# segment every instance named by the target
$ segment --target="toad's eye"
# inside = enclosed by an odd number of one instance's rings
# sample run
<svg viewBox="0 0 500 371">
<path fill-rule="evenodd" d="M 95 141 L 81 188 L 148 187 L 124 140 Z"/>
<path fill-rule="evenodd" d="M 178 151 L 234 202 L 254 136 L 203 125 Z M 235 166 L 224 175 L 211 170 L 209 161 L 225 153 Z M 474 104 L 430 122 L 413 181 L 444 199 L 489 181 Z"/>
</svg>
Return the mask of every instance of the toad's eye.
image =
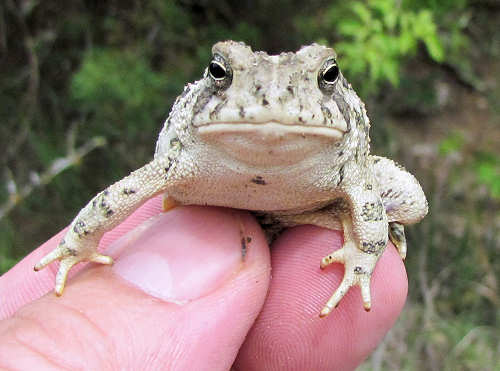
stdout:
<svg viewBox="0 0 500 371">
<path fill-rule="evenodd" d="M 333 64 L 324 70 L 324 71 L 322 75 L 324 82 L 329 83 L 335 83 L 339 75 L 339 69 L 337 65 Z"/>
<path fill-rule="evenodd" d="M 339 68 L 335 59 L 329 59 L 324 63 L 322 67 L 318 73 L 318 85 L 323 92 L 328 92 L 333 89 L 334 86 L 339 77 L 340 73 Z"/>
<path fill-rule="evenodd" d="M 226 76 L 226 68 L 222 64 L 215 60 L 210 62 L 208 69 L 209 72 L 211 77 L 215 80 L 221 80 L 225 78 Z"/>
<path fill-rule="evenodd" d="M 216 90 L 221 91 L 226 89 L 230 86 L 232 82 L 233 74 L 231 67 L 229 63 L 221 54 L 215 53 L 212 59 L 207 68 L 207 73 L 212 82 L 213 86 Z"/>
</svg>

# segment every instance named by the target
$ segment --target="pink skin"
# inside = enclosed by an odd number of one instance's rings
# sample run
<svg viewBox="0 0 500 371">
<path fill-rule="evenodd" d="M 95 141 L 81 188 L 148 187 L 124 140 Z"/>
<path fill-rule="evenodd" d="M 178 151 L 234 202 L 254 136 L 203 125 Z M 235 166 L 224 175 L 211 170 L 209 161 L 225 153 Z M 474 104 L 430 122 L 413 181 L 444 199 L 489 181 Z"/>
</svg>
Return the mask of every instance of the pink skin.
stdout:
<svg viewBox="0 0 500 371">
<path fill-rule="evenodd" d="M 270 253 L 258 224 L 248 213 L 226 209 L 203 207 L 181 207 L 143 223 L 159 213 L 161 200 L 156 198 L 149 201 L 118 227 L 105 235 L 100 245 L 116 259 L 113 267 L 92 264 L 70 279 L 63 296 L 59 298 L 51 294 L 56 265 L 35 274 L 31 268 L 43 255 L 55 247 L 63 232 L 55 236 L 0 278 L 0 368 L 33 369 L 117 369 L 226 370 L 230 368 L 245 370 L 352 370 L 369 355 L 394 323 L 404 304 L 407 292 L 407 281 L 404 267 L 394 247 L 390 245 L 378 263 L 372 281 L 372 310 L 368 313 L 363 310 L 359 289 L 352 289 L 330 316 L 320 320 L 318 313 L 342 278 L 342 265 L 333 265 L 322 272 L 319 268 L 320 259 L 341 245 L 341 233 L 310 226 L 301 226 L 286 231 L 275 243 Z M 245 260 L 241 259 L 241 235 L 251 237 Z M 155 256 L 141 266 L 140 254 Z M 165 250 L 166 266 L 170 276 L 163 272 L 162 254 Z M 271 281 L 270 254 L 273 268 Z"/>
</svg>

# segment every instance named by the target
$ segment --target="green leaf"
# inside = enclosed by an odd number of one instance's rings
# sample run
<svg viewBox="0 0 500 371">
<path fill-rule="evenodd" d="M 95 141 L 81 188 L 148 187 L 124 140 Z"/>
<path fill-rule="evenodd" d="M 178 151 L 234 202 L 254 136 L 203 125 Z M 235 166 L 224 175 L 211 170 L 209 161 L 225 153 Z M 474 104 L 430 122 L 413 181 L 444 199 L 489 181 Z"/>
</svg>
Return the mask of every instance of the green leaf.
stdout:
<svg viewBox="0 0 500 371">
<path fill-rule="evenodd" d="M 371 12 L 370 11 L 363 3 L 359 2 L 355 2 L 351 3 L 351 9 L 354 13 L 358 15 L 361 20 L 366 24 L 370 23 L 372 18 Z"/>
<path fill-rule="evenodd" d="M 440 62 L 444 61 L 444 49 L 441 43 L 436 34 L 435 34 L 427 36 L 427 37 L 423 40 L 428 52 L 432 59 L 438 62 Z"/>
</svg>

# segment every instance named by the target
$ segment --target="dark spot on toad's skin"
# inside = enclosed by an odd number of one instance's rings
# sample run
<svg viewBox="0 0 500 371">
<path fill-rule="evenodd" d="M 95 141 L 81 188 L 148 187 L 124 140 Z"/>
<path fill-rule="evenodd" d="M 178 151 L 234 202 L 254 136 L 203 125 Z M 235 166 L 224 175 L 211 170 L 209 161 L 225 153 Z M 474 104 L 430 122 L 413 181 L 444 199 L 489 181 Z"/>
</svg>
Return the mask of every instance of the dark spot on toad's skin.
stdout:
<svg viewBox="0 0 500 371">
<path fill-rule="evenodd" d="M 100 198 L 99 207 L 105 217 L 110 217 L 114 212 L 106 201 L 106 196 L 110 193 L 106 190 L 102 192 L 97 198 Z"/>
<path fill-rule="evenodd" d="M 77 256 L 77 254 L 78 254 L 76 249 L 69 247 L 65 247 L 65 252 L 68 254 L 66 255 Z"/>
<path fill-rule="evenodd" d="M 393 190 L 391 189 L 393 188 L 389 188 L 389 189 L 383 192 L 382 192 L 380 196 L 383 198 L 389 198 L 389 197 L 391 194 Z"/>
<path fill-rule="evenodd" d="M 73 232 L 78 235 L 79 239 L 80 238 L 84 235 L 87 235 L 91 232 L 85 228 L 86 225 L 84 221 L 79 220 L 77 221 L 76 221 L 73 228 Z"/>
<path fill-rule="evenodd" d="M 135 194 L 136 192 L 137 191 L 131 188 L 124 188 L 122 191 L 122 193 L 128 196 L 129 195 Z"/>
<path fill-rule="evenodd" d="M 350 108 L 348 104 L 345 100 L 344 95 L 336 91 L 334 91 L 332 95 L 332 97 L 336 104 L 345 121 L 349 125 L 350 120 L 349 119 L 349 114 Z M 351 131 L 349 127 L 347 131 Z"/>
<path fill-rule="evenodd" d="M 178 99 L 183 99 L 191 90 L 191 85 L 187 85 L 184 89 L 181 95 Z"/>
<path fill-rule="evenodd" d="M 167 159 L 168 159 L 168 162 L 164 168 L 164 172 L 165 171 L 167 177 L 169 176 L 168 174 L 173 162 L 174 162 L 174 159 L 169 156 Z"/>
<path fill-rule="evenodd" d="M 380 158 L 377 158 L 373 160 L 373 163 L 376 164 L 380 161 Z"/>
<path fill-rule="evenodd" d="M 324 117 L 323 116 L 324 120 L 323 121 L 325 125 L 327 122 L 331 122 L 332 114 L 330 110 L 325 106 L 321 103 L 320 107 Z"/>
<path fill-rule="evenodd" d="M 261 90 L 262 86 L 259 84 L 258 83 L 255 87 L 255 91 L 258 92 Z"/>
<path fill-rule="evenodd" d="M 366 126 L 363 124 L 365 124 L 361 114 L 359 112 L 355 112 L 355 119 L 356 127 L 360 128 L 361 127 Z"/>
<path fill-rule="evenodd" d="M 304 121 L 302 117 L 300 116 L 299 115 L 298 120 L 300 123 L 304 123 Z"/>
<path fill-rule="evenodd" d="M 361 217 L 362 217 L 364 221 L 379 221 L 383 220 L 383 218 L 385 210 L 381 201 L 377 200 L 376 202 L 367 202 L 362 206 L 362 210 Z"/>
<path fill-rule="evenodd" d="M 337 184 L 338 187 L 342 182 L 344 178 L 344 173 L 345 171 L 344 166 L 343 164 L 339 170 L 339 178 Z"/>
<path fill-rule="evenodd" d="M 227 103 L 227 99 L 224 99 L 224 100 L 217 104 L 214 109 L 210 112 L 209 116 L 211 120 L 216 119 L 220 111 Z"/>
<path fill-rule="evenodd" d="M 249 243 L 253 240 L 252 239 L 251 237 L 247 237 L 246 239 L 247 243 Z"/>
<path fill-rule="evenodd" d="M 373 186 L 372 188 L 372 184 L 368 184 L 368 182 L 365 187 L 367 191 L 368 190 L 372 190 Z"/>
<path fill-rule="evenodd" d="M 404 166 L 400 164 L 395 161 L 394 160 L 394 164 L 399 170 L 406 171 L 405 167 Z"/>
<path fill-rule="evenodd" d="M 240 118 L 244 118 L 245 116 L 245 110 L 243 106 L 239 106 L 239 116 Z"/>
<path fill-rule="evenodd" d="M 287 90 L 290 94 L 290 95 L 294 96 L 294 91 L 293 86 L 289 85 L 287 86 Z"/>
<path fill-rule="evenodd" d="M 364 273 L 362 267 L 358 266 L 357 265 L 354 269 L 354 273 L 356 274 L 360 274 Z"/>
<path fill-rule="evenodd" d="M 343 87 L 348 90 L 352 89 L 351 88 L 351 86 L 345 78 L 343 78 L 341 79 Z"/>
<path fill-rule="evenodd" d="M 267 106 L 269 103 L 269 101 L 265 98 L 262 99 L 262 104 L 263 106 Z"/>
<path fill-rule="evenodd" d="M 341 151 L 338 152 L 338 157 L 341 157 L 343 154 L 344 153 L 342 149 Z"/>
<path fill-rule="evenodd" d="M 252 182 L 259 185 L 265 185 L 267 184 L 263 178 L 262 176 L 257 176 L 253 178 L 252 177 L 251 182 Z"/>
<path fill-rule="evenodd" d="M 193 115 L 196 115 L 201 112 L 211 99 L 214 94 L 214 90 L 211 88 L 206 87 L 208 88 L 203 89 L 199 95 L 197 96 L 195 104 L 193 108 Z"/>
<path fill-rule="evenodd" d="M 364 252 L 366 253 L 373 254 L 379 254 L 385 247 L 388 241 L 384 240 L 379 240 L 381 241 L 366 241 L 362 242 L 360 249 Z"/>
</svg>

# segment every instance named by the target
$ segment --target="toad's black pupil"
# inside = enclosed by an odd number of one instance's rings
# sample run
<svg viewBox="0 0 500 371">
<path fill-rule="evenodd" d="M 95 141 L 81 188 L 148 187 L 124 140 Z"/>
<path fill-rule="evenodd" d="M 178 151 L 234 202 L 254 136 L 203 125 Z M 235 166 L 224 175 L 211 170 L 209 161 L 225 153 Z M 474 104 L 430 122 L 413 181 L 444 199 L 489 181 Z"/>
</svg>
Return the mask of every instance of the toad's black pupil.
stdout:
<svg viewBox="0 0 500 371">
<path fill-rule="evenodd" d="M 331 83 L 335 82 L 339 74 L 339 69 L 337 65 L 331 65 L 323 74 L 323 78 L 325 82 Z"/>
<path fill-rule="evenodd" d="M 221 79 L 225 77 L 226 76 L 226 72 L 225 70 L 219 63 L 215 62 L 211 62 L 209 66 L 209 71 L 212 77 L 216 79 Z"/>
</svg>

